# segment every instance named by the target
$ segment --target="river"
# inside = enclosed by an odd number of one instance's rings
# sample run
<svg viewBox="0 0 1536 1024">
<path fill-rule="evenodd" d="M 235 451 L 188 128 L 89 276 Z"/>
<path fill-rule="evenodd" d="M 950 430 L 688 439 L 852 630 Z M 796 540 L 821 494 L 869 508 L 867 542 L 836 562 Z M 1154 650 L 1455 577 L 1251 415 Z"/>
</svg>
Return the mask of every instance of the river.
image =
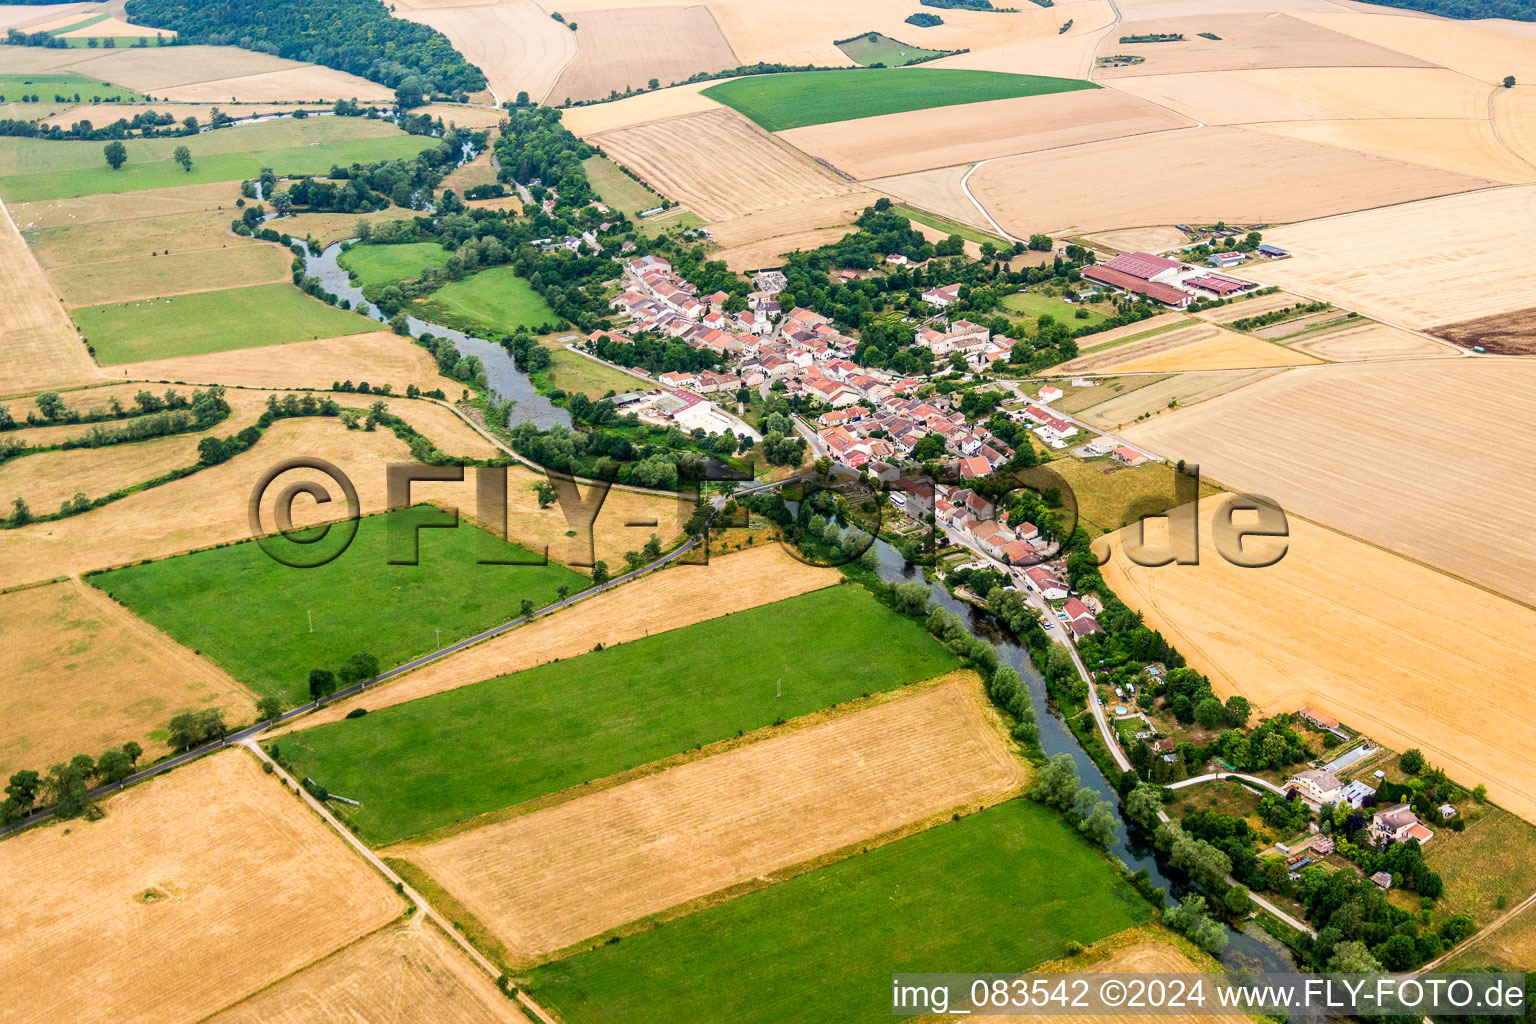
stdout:
<svg viewBox="0 0 1536 1024">
<path fill-rule="evenodd" d="M 991 614 L 950 595 L 942 583 L 926 581 L 921 568 L 907 564 L 900 552 L 882 539 L 874 541 L 879 560 L 878 574 L 889 583 L 928 582 L 933 603 L 960 617 L 975 634 L 989 640 L 997 648 L 1000 662 L 1016 669 L 1027 686 L 1038 720 L 1041 745 L 1047 757 L 1065 753 L 1072 757 L 1080 781 L 1119 806 L 1119 794 L 1084 750 L 1063 720 L 1049 708 L 1044 680 L 1034 665 L 1027 650 L 1008 638 Z M 1228 944 L 1217 957 L 1230 970 L 1290 972 L 1298 969 L 1291 951 L 1250 921 L 1241 931 L 1226 925 Z M 1124 820 L 1117 815 L 1116 835 L 1109 851 L 1133 870 L 1144 869 L 1172 899 L 1190 888 L 1163 873 L 1151 849 L 1132 841 Z"/>
<path fill-rule="evenodd" d="M 426 333 L 451 339 L 461 355 L 478 357 L 485 368 L 490 388 L 504 399 L 510 399 L 515 403 L 508 421 L 531 421 L 542 430 L 558 424 L 568 427 L 572 425 L 569 413 L 538 392 L 527 375 L 517 368 L 509 352 L 500 345 L 408 315 L 408 327 L 413 337 Z M 293 242 L 305 248 L 305 272 L 319 279 L 324 289 L 351 303 L 353 309 L 382 322 L 386 319 L 350 281 L 348 272 L 337 263 L 342 243 L 334 243 L 317 256 L 298 238 Z"/>
</svg>

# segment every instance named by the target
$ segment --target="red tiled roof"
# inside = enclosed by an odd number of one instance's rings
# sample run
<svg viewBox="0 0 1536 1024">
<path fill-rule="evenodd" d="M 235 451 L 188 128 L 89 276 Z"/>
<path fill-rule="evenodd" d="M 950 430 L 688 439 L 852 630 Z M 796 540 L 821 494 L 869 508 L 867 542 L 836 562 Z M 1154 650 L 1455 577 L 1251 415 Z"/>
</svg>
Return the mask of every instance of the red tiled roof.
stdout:
<svg viewBox="0 0 1536 1024">
<path fill-rule="evenodd" d="M 1146 281 L 1157 274 L 1181 266 L 1179 262 L 1143 252 L 1134 252 L 1118 255 L 1101 266 Z"/>
<path fill-rule="evenodd" d="M 1187 304 L 1191 298 L 1189 294 L 1171 286 L 1159 283 L 1148 282 L 1140 278 L 1111 269 L 1108 265 L 1087 267 L 1082 270 L 1082 276 L 1087 279 L 1145 296 L 1159 302 L 1170 305 Z"/>
</svg>

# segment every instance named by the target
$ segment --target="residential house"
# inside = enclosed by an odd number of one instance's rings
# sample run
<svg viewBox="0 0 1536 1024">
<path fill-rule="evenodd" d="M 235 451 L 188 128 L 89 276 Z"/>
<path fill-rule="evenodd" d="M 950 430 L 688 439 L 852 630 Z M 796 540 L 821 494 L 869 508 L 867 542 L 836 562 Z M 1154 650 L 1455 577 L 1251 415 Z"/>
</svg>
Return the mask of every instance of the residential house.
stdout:
<svg viewBox="0 0 1536 1024">
<path fill-rule="evenodd" d="M 1147 461 L 1147 457 L 1141 453 L 1129 447 L 1122 446 L 1116 448 L 1112 453 L 1112 457 L 1115 461 L 1127 466 L 1134 467 Z"/>
<path fill-rule="evenodd" d="M 1039 388 L 1038 397 L 1039 402 L 1047 403 L 1055 401 L 1063 397 L 1064 393 L 1060 388 L 1049 386 Z"/>
<path fill-rule="evenodd" d="M 1356 779 L 1347 784 L 1341 792 L 1341 799 L 1351 807 L 1358 810 L 1362 807 L 1365 799 L 1375 795 L 1376 790 L 1361 780 Z"/>
<path fill-rule="evenodd" d="M 1407 804 L 1397 804 L 1378 811 L 1373 815 L 1370 826 L 1372 836 L 1380 844 L 1391 842 L 1403 842 L 1409 839 L 1417 839 L 1422 843 L 1426 843 L 1433 837 L 1433 833 L 1422 825 L 1416 815 Z"/>
<path fill-rule="evenodd" d="M 1070 593 L 1068 586 L 1049 567 L 1038 565 L 1025 570 L 1024 576 L 1033 589 L 1037 590 L 1046 600 L 1060 600 L 1068 597 Z"/>
<path fill-rule="evenodd" d="M 984 457 L 977 456 L 959 459 L 959 471 L 962 478 L 968 480 L 987 475 L 992 471 L 992 467 Z"/>
<path fill-rule="evenodd" d="M 959 300 L 960 284 L 952 284 L 927 290 L 922 293 L 921 297 L 924 302 L 938 308 L 946 308 Z"/>
<path fill-rule="evenodd" d="M 1337 803 L 1341 798 L 1343 786 L 1339 779 L 1331 772 L 1321 769 L 1308 769 L 1297 774 L 1289 780 L 1289 785 L 1297 790 L 1303 797 L 1320 804 Z"/>
<path fill-rule="evenodd" d="M 990 556 L 1001 559 L 1005 547 L 1016 540 L 1013 534 L 1003 526 L 992 520 L 979 521 L 971 531 L 980 548 Z"/>
<path fill-rule="evenodd" d="M 682 371 L 677 371 L 660 374 L 657 379 L 663 385 L 670 389 L 691 388 L 698 383 L 698 377 L 694 374 Z"/>
</svg>

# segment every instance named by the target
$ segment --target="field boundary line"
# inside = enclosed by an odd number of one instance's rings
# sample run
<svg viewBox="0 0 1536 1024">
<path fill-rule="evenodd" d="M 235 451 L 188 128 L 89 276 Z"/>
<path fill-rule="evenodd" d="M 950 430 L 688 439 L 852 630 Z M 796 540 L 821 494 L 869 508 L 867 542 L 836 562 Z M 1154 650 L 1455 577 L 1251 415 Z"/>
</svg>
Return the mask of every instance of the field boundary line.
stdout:
<svg viewBox="0 0 1536 1024">
<path fill-rule="evenodd" d="M 268 756 L 252 738 L 244 738 L 238 743 L 252 753 L 265 765 L 271 765 L 273 773 L 291 785 L 305 803 L 356 852 L 410 901 L 430 920 L 436 922 L 455 943 L 470 956 L 472 961 L 494 979 L 499 980 L 503 973 L 463 936 L 422 896 L 337 819 L 332 813 L 297 782 L 283 767 Z M 517 1001 L 531 1009 L 547 1024 L 557 1024 L 545 1011 L 519 990 Z"/>
<path fill-rule="evenodd" d="M 1418 969 L 1415 973 L 1420 974 L 1434 971 L 1456 954 L 1469 949 L 1483 940 L 1490 937 L 1505 926 L 1514 918 L 1529 908 L 1536 900 L 1535 892 L 1518 905 L 1495 920 L 1478 932 L 1431 962 Z"/>
<path fill-rule="evenodd" d="M 394 857 L 408 857 L 412 851 L 466 833 L 570 802 L 679 767 L 761 742 L 823 725 L 957 681 L 971 683 L 964 675 L 969 669 L 955 670 L 891 690 L 880 691 L 790 719 L 779 725 L 770 725 L 675 754 L 610 775 L 418 834 L 380 848 L 380 852 Z"/>
</svg>

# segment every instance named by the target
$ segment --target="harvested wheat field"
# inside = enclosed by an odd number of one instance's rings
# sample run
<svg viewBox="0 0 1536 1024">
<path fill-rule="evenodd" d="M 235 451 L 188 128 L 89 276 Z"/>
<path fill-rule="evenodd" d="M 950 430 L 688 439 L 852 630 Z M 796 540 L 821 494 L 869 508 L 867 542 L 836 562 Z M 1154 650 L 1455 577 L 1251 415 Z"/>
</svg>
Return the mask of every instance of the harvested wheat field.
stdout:
<svg viewBox="0 0 1536 1024">
<path fill-rule="evenodd" d="M 454 124 L 475 129 L 495 128 L 501 121 L 506 119 L 506 112 L 491 106 L 479 106 L 457 103 L 433 103 L 414 108 L 412 112 L 418 114 L 424 113 L 443 120 L 445 124 Z"/>
<path fill-rule="evenodd" d="M 0 373 L 0 396 L 88 382 L 99 377 L 99 372 L 56 295 L 24 241 L 4 204 L 0 204 L 0 263 L 7 271 L 0 275 Z"/>
<path fill-rule="evenodd" d="M 1164 18 L 1122 22 L 1101 40 L 1098 51 L 1100 59 L 1122 53 L 1145 57 L 1144 63 L 1095 69 L 1095 78 L 1102 80 L 1195 72 L 1262 68 L 1391 66 L 1396 67 L 1430 67 L 1433 63 L 1290 14 L 1235 14 Z M 1183 33 L 1184 40 L 1152 43 L 1120 43 L 1120 36 Z M 1197 35 L 1207 31 L 1222 37 L 1215 41 Z"/>
<path fill-rule="evenodd" d="M 9 966 L 0 982 L 0 1002 L 15 1022 L 101 1020 L 163 1024 L 196 1021 L 275 982 L 392 919 L 403 910 L 401 899 L 297 799 L 258 769 L 249 754 L 233 750 L 211 756 L 108 800 L 105 820 L 36 830 L 0 844 L 0 871 L 7 880 L 8 913 L 0 921 L 0 954 Z M 155 969 L 144 969 L 147 950 L 155 952 Z"/>
<path fill-rule="evenodd" d="M 1491 84 L 1500 83 L 1505 75 L 1512 74 L 1521 82 L 1536 81 L 1536 47 L 1529 36 L 1493 28 L 1495 24 L 1399 16 L 1398 12 L 1391 13 L 1299 13 L 1297 17 L 1330 31 L 1348 34 L 1375 45 L 1384 46 Z"/>
<path fill-rule="evenodd" d="M 1156 253 L 1187 244 L 1190 237 L 1173 225 L 1137 227 L 1096 233 L 1086 237 L 1088 241 L 1118 252 L 1142 251 Z"/>
<path fill-rule="evenodd" d="M 1292 139 L 1240 127 L 1200 127 L 999 159 L 980 164 L 969 185 L 973 194 L 1013 234 L 1093 232 L 1139 223 L 1288 222 L 1483 187 L 1490 181 L 1323 144 Z M 1157 167 L 1156 188 L 1148 188 L 1147 167 Z"/>
<path fill-rule="evenodd" d="M 1189 314 L 1181 312 L 1170 311 L 1154 315 L 1147 319 L 1083 337 L 1079 343 L 1079 350 L 1085 354 L 1096 352 L 1126 340 L 1151 331 L 1167 328 L 1173 324 L 1192 324 Z"/>
<path fill-rule="evenodd" d="M 1509 713 L 1536 696 L 1536 611 L 1389 552 L 1289 514 L 1288 553 L 1271 568 L 1238 568 L 1217 553 L 1215 532 L 1211 517 L 1219 503 L 1206 501 L 1201 512 L 1201 564 L 1148 569 L 1129 562 L 1122 549 L 1126 530 L 1099 541 L 1116 550 L 1103 570 L 1112 589 L 1183 652 L 1193 667 L 1209 675 L 1219 694 L 1243 693 L 1268 715 L 1311 705 L 1394 749 L 1421 748 L 1431 761 L 1467 787 L 1485 783 L 1495 801 L 1529 820 L 1536 820 L 1536 721 Z M 1262 554 L 1273 541 L 1249 539 L 1244 550 Z M 1160 520 L 1147 534 L 1154 543 L 1162 540 Z M 1399 505 L 1395 514 L 1405 520 L 1419 519 Z M 1368 481 L 1351 493 L 1374 494 Z"/>
<path fill-rule="evenodd" d="M 1075 0 L 1071 3 L 1054 5 L 1045 17 L 1056 23 L 1042 26 L 1048 30 L 1035 38 L 1024 37 L 1014 41 L 1001 43 L 983 38 L 972 44 L 971 52 L 962 53 L 930 62 L 927 67 L 984 70 L 1086 79 L 1090 77 L 1094 64 L 1094 53 L 1104 30 L 1118 20 L 1116 12 L 1106 0 Z M 1052 13 L 1071 19 L 1073 25 L 1064 33 L 1060 32 L 1061 18 L 1049 19 Z"/>
<path fill-rule="evenodd" d="M 986 231 L 995 230 L 978 207 L 965 193 L 961 185 L 970 166 L 957 166 L 869 180 L 865 184 L 902 202 Z"/>
<path fill-rule="evenodd" d="M 711 258 L 723 261 L 732 272 L 747 273 L 762 269 L 783 266 L 785 255 L 797 251 L 808 251 L 837 242 L 851 231 L 846 227 L 825 227 L 774 236 L 763 240 L 723 249 L 713 254 Z"/>
<path fill-rule="evenodd" d="M 217 425 L 207 431 L 159 437 L 135 443 L 37 453 L 0 463 L 0 499 L 7 508 L 20 497 L 36 515 L 53 512 L 79 492 L 93 500 L 198 463 L 198 441 L 205 436 L 224 436 L 236 431 L 233 419 Z M 77 425 L 69 436 L 87 435 L 90 428 Z"/>
<path fill-rule="evenodd" d="M 1143 100 L 1107 88 L 1022 97 L 877 116 L 798 128 L 779 133 L 782 139 L 856 179 L 878 178 L 1004 156 L 1192 126 L 1192 121 Z"/>
<path fill-rule="evenodd" d="M 518 955 L 532 959 L 621 925 L 821 856 L 964 804 L 994 802 L 1026 783 L 1030 774 L 1005 743 L 972 677 L 967 674 L 916 693 L 497 823 L 399 852 L 422 867 Z"/>
<path fill-rule="evenodd" d="M 1308 301 L 1303 297 L 1282 291 L 1277 291 L 1231 301 L 1225 305 L 1198 311 L 1190 315 L 1218 324 L 1229 324 L 1237 320 L 1289 307 Z M 1262 271 L 1258 276 L 1268 278 L 1272 269 L 1279 264 L 1269 261 L 1261 266 Z"/>
<path fill-rule="evenodd" d="M 1403 161 L 1437 167 L 1451 172 L 1513 184 L 1536 180 L 1536 169 L 1504 147 L 1486 117 L 1479 120 L 1408 118 L 1292 122 L 1254 125 L 1258 130 L 1314 142 L 1325 143 Z"/>
<path fill-rule="evenodd" d="M 299 720 L 292 728 L 305 729 L 343 718 L 353 707 L 362 706 L 375 710 L 588 652 L 599 644 L 607 647 L 782 600 L 838 583 L 841 577 L 836 570 L 807 565 L 772 543 L 728 555 L 712 557 L 707 565 L 679 565 L 622 586 L 426 666 L 401 678 Z"/>
<path fill-rule="evenodd" d="M 26 768 L 41 771 L 82 751 L 96 755 L 111 746 L 137 741 L 152 759 L 168 751 L 163 742 L 149 738 L 181 710 L 221 706 L 232 723 L 251 718 L 253 698 L 250 692 L 221 670 L 182 647 L 96 590 L 72 580 L 0 594 L 0 642 L 8 652 L 8 670 L 0 684 L 0 714 L 7 726 L 0 744 L 0 775 Z M 46 703 L 37 700 L 40 691 L 50 695 Z"/>
<path fill-rule="evenodd" d="M 1257 369 L 1174 374 L 1166 376 L 1150 375 L 1145 378 L 1130 378 L 1130 386 L 1077 413 L 1078 418 L 1100 429 L 1112 431 L 1135 422 L 1142 416 L 1162 417 L 1182 414 L 1174 411 L 1170 404 L 1185 408 L 1251 385 L 1282 372 L 1277 369 Z M 1145 379 L 1146 383 L 1136 386 L 1135 382 Z"/>
<path fill-rule="evenodd" d="M 1093 946 L 1084 954 L 1037 967 L 1035 971 L 1099 974 L 1197 974 L 1202 968 L 1172 943 L 1168 934 L 1144 927 L 1119 935 Z M 1049 1019 L 1060 1024 L 1145 1024 L 1145 1014 L 1071 1014 L 1051 1013 Z M 1174 1024 L 1251 1024 L 1253 1018 L 1238 1014 L 1183 1013 L 1158 1013 L 1159 1018 Z M 1000 1015 L 992 1018 L 1000 1024 L 1038 1024 L 1039 1016 Z M 1119 946 L 1107 955 L 1084 965 L 1083 956 L 1091 957 L 1104 945 Z M 1205 953 L 1196 951 L 1192 955 L 1205 958 Z"/>
<path fill-rule="evenodd" d="M 1495 89 L 1491 108 L 1500 139 L 1524 161 L 1536 163 L 1536 89 L 1519 87 L 1512 89 Z"/>
<path fill-rule="evenodd" d="M 859 188 L 832 175 L 763 131 L 736 112 L 722 108 L 591 136 L 589 141 L 599 145 L 616 160 L 630 168 L 656 190 L 683 203 L 709 221 L 718 221 L 814 199 L 856 193 Z"/>
<path fill-rule="evenodd" d="M 865 189 L 794 204 L 718 222 L 711 227 L 715 241 L 726 247 L 738 246 L 821 227 L 841 227 L 847 229 L 866 207 L 872 205 L 876 198 L 875 194 Z"/>
<path fill-rule="evenodd" d="M 653 77 L 663 85 L 684 80 L 699 72 L 714 72 L 737 67 L 739 62 L 707 7 L 698 5 L 588 11 L 581 14 L 577 34 L 579 51 L 549 91 L 550 101 L 605 99 L 612 93 L 644 88 Z"/>
<path fill-rule="evenodd" d="M 410 1024 L 526 1024 L 527 1020 L 485 974 L 433 924 L 420 916 L 369 936 L 209 1019 L 208 1024 Z"/>
<path fill-rule="evenodd" d="M 1074 359 L 1047 372 L 1061 374 L 1157 373 L 1297 366 L 1319 362 L 1307 354 L 1209 324 L 1196 322 L 1190 325 Z"/>
<path fill-rule="evenodd" d="M 298 342 L 258 349 L 245 349 L 125 364 L 112 369 L 130 378 L 265 388 L 328 388 L 336 381 L 368 379 L 371 385 L 389 384 L 400 394 L 413 383 L 425 392 L 440 388 L 453 399 L 463 384 L 440 376 L 434 358 L 424 349 L 390 331 L 382 330 L 358 335 Z"/>
<path fill-rule="evenodd" d="M 313 66 L 252 50 L 235 47 L 200 45 L 188 45 L 171 50 L 164 48 L 129 48 L 86 50 L 85 58 L 71 64 L 70 71 L 145 93 L 152 93 L 160 99 L 165 88 L 283 70 Z"/>
<path fill-rule="evenodd" d="M 66 24 L 84 15 L 93 14 L 99 10 L 99 3 L 74 3 L 43 6 L 15 5 L 0 6 L 0 29 L 16 28 L 38 30 L 37 26 L 61 22 Z"/>
<path fill-rule="evenodd" d="M 1286 509 L 1523 601 L 1536 602 L 1536 547 L 1528 524 L 1536 520 L 1536 465 L 1513 439 L 1525 436 L 1536 417 L 1536 365 L 1519 360 L 1439 359 L 1419 362 L 1365 363 L 1296 369 L 1218 400 L 1128 429 L 1125 437 L 1162 455 L 1199 463 L 1206 476 L 1230 488 L 1272 497 Z"/>
<path fill-rule="evenodd" d="M 118 17 L 110 17 L 103 21 L 95 22 L 83 27 L 57 33 L 59 38 L 84 37 L 151 38 L 162 37 L 171 38 L 176 35 L 175 31 L 131 24 Z"/>
<path fill-rule="evenodd" d="M 1266 240 L 1292 251 L 1292 258 L 1264 266 L 1264 280 L 1298 292 L 1327 300 L 1376 319 L 1421 329 L 1510 312 L 1532 305 L 1528 297 L 1536 287 L 1536 266 L 1528 259 L 1528 242 L 1536 233 L 1536 186 L 1519 186 L 1444 197 L 1292 225 L 1266 232 Z"/>
<path fill-rule="evenodd" d="M 388 102 L 394 99 L 393 90 L 374 82 L 337 70 L 317 65 L 301 65 L 296 67 L 255 74 L 161 87 L 155 90 L 155 95 L 179 102 L 212 102 L 221 101 L 251 103 L 271 101 L 329 101 L 351 98 L 364 102 Z"/>
<path fill-rule="evenodd" d="M 568 109 L 562 112 L 562 123 L 575 134 L 585 138 L 601 133 L 689 114 L 729 109 L 711 98 L 703 95 L 701 91 L 732 79 L 718 79 L 669 88 L 612 102 Z"/>
<path fill-rule="evenodd" d="M 72 266 L 50 271 L 49 278 L 70 309 L 223 289 L 284 282 L 290 279 L 292 254 L 280 246 L 258 243 L 152 257 L 148 256 Z"/>
<path fill-rule="evenodd" d="M 533 102 L 543 102 L 548 96 L 552 85 L 578 53 L 577 34 L 553 19 L 535 2 L 523 2 L 497 5 L 398 10 L 397 16 L 425 24 L 441 32 L 467 60 L 481 68 L 498 103 L 514 100 L 519 92 L 526 91 Z"/>
<path fill-rule="evenodd" d="M 1457 354 L 1452 347 L 1427 337 L 1384 324 L 1368 322 L 1364 325 L 1309 335 L 1288 346 L 1327 361 L 1354 361 L 1380 359 L 1453 357 Z"/>
</svg>

